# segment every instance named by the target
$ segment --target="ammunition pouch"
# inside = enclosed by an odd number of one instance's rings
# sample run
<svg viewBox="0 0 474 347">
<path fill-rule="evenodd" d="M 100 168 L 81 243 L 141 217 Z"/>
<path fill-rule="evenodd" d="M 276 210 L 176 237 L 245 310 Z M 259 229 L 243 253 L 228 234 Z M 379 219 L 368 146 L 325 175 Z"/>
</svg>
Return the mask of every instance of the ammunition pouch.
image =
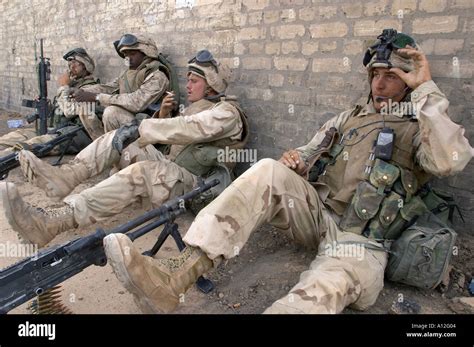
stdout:
<svg viewBox="0 0 474 347">
<path fill-rule="evenodd" d="M 402 196 L 392 190 L 385 198 L 377 193 L 377 189 L 364 180 L 358 187 L 356 193 L 339 226 L 346 231 L 358 233 L 365 228 L 364 235 L 377 241 L 393 241 L 390 248 L 385 247 L 391 243 L 381 243 L 379 249 L 390 253 L 386 269 L 387 280 L 425 289 L 433 289 L 441 282 L 445 275 L 450 261 L 457 234 L 447 225 L 450 210 L 442 208 L 449 203 L 431 189 L 422 199 L 420 195 L 413 196 L 407 203 L 403 204 Z M 367 244 L 368 249 L 378 249 L 372 246 Z M 436 210 L 439 214 L 435 215 Z"/>
<path fill-rule="evenodd" d="M 368 180 L 360 182 L 353 197 L 342 218 L 339 226 L 345 231 L 360 234 L 379 242 L 392 241 L 390 250 L 382 245 L 380 249 L 390 253 L 386 271 L 389 280 L 427 289 L 435 288 L 441 281 L 447 270 L 456 238 L 456 233 L 447 224 L 452 218 L 456 206 L 452 195 L 426 187 L 418 191 L 418 182 L 414 174 L 410 171 L 377 159 Z"/>
<path fill-rule="evenodd" d="M 445 223 L 452 221 L 454 210 L 458 208 L 454 201 L 453 196 L 448 193 L 433 189 L 427 186 L 419 190 L 417 178 L 411 171 L 395 165 L 377 159 L 368 180 L 360 182 L 353 197 L 342 218 L 340 224 L 342 230 L 359 234 L 378 241 L 385 240 L 395 240 L 420 216 L 430 211 Z"/>
<path fill-rule="evenodd" d="M 403 204 L 403 205 L 395 219 L 388 227 L 384 232 L 382 238 L 392 240 L 396 240 L 402 233 L 416 218 L 428 211 L 423 201 L 419 196 L 415 196 L 408 202 Z M 376 234 L 369 234 L 368 237 L 372 237 Z"/>
<path fill-rule="evenodd" d="M 372 185 L 377 188 L 377 193 L 382 196 L 386 190 L 391 188 L 400 175 L 400 171 L 398 167 L 394 165 L 388 163 L 380 159 L 376 159 L 373 169 L 369 177 L 369 180 Z"/>
<path fill-rule="evenodd" d="M 358 185 L 356 191 L 341 220 L 340 225 L 341 229 L 358 234 L 362 234 L 366 228 L 370 220 L 377 216 L 374 221 L 370 225 L 368 230 L 372 230 L 374 234 L 373 239 L 377 235 L 381 234 L 386 227 L 391 224 L 395 218 L 395 213 L 399 211 L 397 207 L 400 203 L 400 195 L 396 194 L 390 194 L 386 197 L 385 191 L 390 191 L 393 185 L 400 175 L 400 170 L 396 166 L 377 159 L 374 166 L 368 181 L 361 181 Z"/>
<path fill-rule="evenodd" d="M 369 220 L 375 217 L 379 209 L 381 203 L 384 197 L 378 193 L 376 188 L 366 181 L 363 181 L 358 184 L 356 191 L 350 204 L 347 208 L 343 216 L 339 225 L 342 230 L 358 234 L 362 234 Z"/>
<path fill-rule="evenodd" d="M 395 192 L 392 192 L 382 201 L 380 209 L 376 217 L 372 219 L 369 225 L 367 230 L 368 234 L 367 236 L 376 240 L 385 239 L 389 229 L 399 214 L 400 209 L 403 204 L 403 200 L 400 195 Z"/>
</svg>

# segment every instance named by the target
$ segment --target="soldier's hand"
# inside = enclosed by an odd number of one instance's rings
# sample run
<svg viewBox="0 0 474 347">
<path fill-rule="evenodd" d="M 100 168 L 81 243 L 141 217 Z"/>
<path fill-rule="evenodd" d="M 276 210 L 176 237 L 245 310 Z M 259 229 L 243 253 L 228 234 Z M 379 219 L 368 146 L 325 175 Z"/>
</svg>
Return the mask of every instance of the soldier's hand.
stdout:
<svg viewBox="0 0 474 347">
<path fill-rule="evenodd" d="M 68 90 L 68 96 L 69 98 L 73 98 L 74 93 L 77 92 L 78 88 L 72 87 L 71 86 Z"/>
<path fill-rule="evenodd" d="M 176 107 L 177 103 L 174 98 L 174 93 L 170 92 L 167 92 L 167 95 L 163 98 L 161 107 L 158 116 L 158 118 L 169 118 L 171 115 L 172 110 Z"/>
<path fill-rule="evenodd" d="M 112 141 L 112 146 L 121 154 L 123 150 L 131 143 L 138 139 L 139 135 L 139 130 L 138 132 L 139 125 L 138 121 L 134 119 L 131 123 L 122 126 L 116 130 L 114 137 Z"/>
<path fill-rule="evenodd" d="M 72 95 L 77 102 L 93 102 L 97 101 L 95 99 L 97 94 L 95 93 L 88 92 L 81 89 L 77 89 Z"/>
<path fill-rule="evenodd" d="M 423 83 L 432 80 L 428 61 L 425 54 L 419 50 L 407 45 L 406 48 L 400 49 L 396 52 L 411 57 L 414 61 L 415 69 L 409 73 L 405 72 L 399 68 L 392 68 L 389 70 L 397 75 L 413 90 L 415 89 Z"/>
<path fill-rule="evenodd" d="M 69 85 L 70 81 L 70 77 L 68 72 L 66 72 L 58 77 L 57 81 L 60 86 L 65 86 Z"/>
<path fill-rule="evenodd" d="M 289 168 L 294 170 L 295 172 L 299 173 L 303 172 L 304 168 L 305 168 L 305 164 L 301 159 L 298 151 L 292 149 L 288 151 L 283 153 L 282 157 L 278 161 L 282 163 Z"/>
</svg>

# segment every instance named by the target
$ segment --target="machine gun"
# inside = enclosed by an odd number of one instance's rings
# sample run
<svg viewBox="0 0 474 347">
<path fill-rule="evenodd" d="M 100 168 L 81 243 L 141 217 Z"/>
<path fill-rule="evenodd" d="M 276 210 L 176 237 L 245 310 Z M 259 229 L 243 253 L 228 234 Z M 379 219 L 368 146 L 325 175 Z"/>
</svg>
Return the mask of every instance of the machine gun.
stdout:
<svg viewBox="0 0 474 347">
<path fill-rule="evenodd" d="M 48 100 L 47 83 L 50 79 L 50 75 L 51 71 L 49 58 L 44 58 L 43 45 L 43 39 L 40 39 L 40 58 L 37 67 L 39 90 L 39 95 L 38 99 L 34 100 L 22 99 L 22 106 L 36 109 L 35 113 L 26 117 L 28 124 L 39 120 L 39 130 L 38 127 L 38 123 L 35 124 L 39 135 L 43 135 L 47 133 L 48 122 L 48 118 L 51 112 L 50 101 Z M 36 50 L 36 41 L 35 44 L 35 61 L 37 61 Z"/>
<path fill-rule="evenodd" d="M 53 165 L 58 165 L 62 159 L 67 149 L 74 138 L 78 132 L 85 128 L 82 126 L 76 126 L 72 127 L 70 131 L 66 132 L 47 142 L 42 144 L 34 144 L 30 146 L 25 146 L 25 149 L 29 150 L 39 158 L 47 156 L 55 147 L 63 143 L 68 143 L 63 148 L 59 158 Z M 0 159 L 0 180 L 5 179 L 8 175 L 9 171 L 19 166 L 18 153 L 13 153 L 1 158 Z"/>
<path fill-rule="evenodd" d="M 217 178 L 203 183 L 192 190 L 165 203 L 161 206 L 148 212 L 137 218 L 108 231 L 99 228 L 93 234 L 73 240 L 61 245 L 51 247 L 40 251 L 35 255 L 0 271 L 0 313 L 4 314 L 23 303 L 57 285 L 80 272 L 91 265 L 106 266 L 107 260 L 103 246 L 103 238 L 110 233 L 124 233 L 133 241 L 160 226 L 166 223 L 166 225 L 152 249 L 142 254 L 149 256 L 155 255 L 170 234 L 174 239 L 180 251 L 185 248 L 174 219 L 187 210 L 184 204 L 220 183 Z M 206 293 L 214 288 L 213 283 L 207 279 L 200 277 L 197 282 L 198 288 Z M 150 223 L 144 224 L 153 219 Z"/>
</svg>

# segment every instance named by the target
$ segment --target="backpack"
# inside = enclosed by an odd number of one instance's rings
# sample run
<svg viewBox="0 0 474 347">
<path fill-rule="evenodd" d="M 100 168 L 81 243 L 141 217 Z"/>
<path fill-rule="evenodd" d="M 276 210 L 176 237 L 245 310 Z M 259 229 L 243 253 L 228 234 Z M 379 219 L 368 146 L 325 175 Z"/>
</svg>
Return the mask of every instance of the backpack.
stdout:
<svg viewBox="0 0 474 347">
<path fill-rule="evenodd" d="M 390 281 L 398 282 L 425 289 L 432 289 L 441 283 L 446 272 L 453 253 L 453 248 L 457 234 L 440 219 L 430 212 L 427 212 L 419 217 L 415 223 L 402 233 L 402 234 L 392 245 L 386 271 L 387 277 Z"/>
<path fill-rule="evenodd" d="M 386 271 L 387 278 L 392 281 L 398 282 L 425 289 L 433 289 L 441 282 L 448 268 L 452 255 L 457 234 L 448 224 L 448 220 L 452 221 L 453 211 L 457 207 L 451 195 L 428 188 L 421 196 L 427 208 L 425 212 L 416 219 L 415 223 L 408 227 L 392 245 Z"/>
</svg>

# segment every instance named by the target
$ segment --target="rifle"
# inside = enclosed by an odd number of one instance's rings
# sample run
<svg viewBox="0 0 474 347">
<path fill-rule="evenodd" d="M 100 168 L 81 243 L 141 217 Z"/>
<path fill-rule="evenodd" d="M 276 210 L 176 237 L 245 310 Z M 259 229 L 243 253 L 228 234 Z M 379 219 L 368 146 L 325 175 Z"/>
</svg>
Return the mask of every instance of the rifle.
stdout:
<svg viewBox="0 0 474 347">
<path fill-rule="evenodd" d="M 67 149 L 78 132 L 85 128 L 82 126 L 74 126 L 70 131 L 66 132 L 47 142 L 42 144 L 34 144 L 24 148 L 29 150 L 39 158 L 47 156 L 55 147 L 65 142 L 68 144 L 62 149 L 59 159 L 52 165 L 58 165 L 62 159 Z M 8 175 L 9 171 L 19 166 L 18 153 L 13 153 L 1 158 L 0 159 L 0 180 L 5 179 Z"/>
<path fill-rule="evenodd" d="M 32 257 L 23 260 L 5 269 L 0 272 L 0 313 L 4 314 L 23 303 L 70 278 L 91 265 L 106 266 L 107 260 L 103 246 L 103 238 L 110 233 L 124 233 L 133 241 L 163 224 L 167 224 L 161 233 L 152 249 L 142 254 L 149 256 L 155 255 L 170 234 L 175 240 L 180 251 L 185 247 L 174 219 L 186 211 L 185 202 L 189 201 L 220 183 L 218 179 L 213 179 L 198 186 L 192 190 L 165 203 L 161 206 L 148 212 L 137 218 L 108 231 L 98 228 L 94 234 L 73 240 L 61 245 L 51 247 L 40 251 Z M 214 288 L 212 282 L 200 276 L 197 282 L 199 289 L 206 293 Z M 145 225 L 141 225 L 155 218 L 155 220 Z M 140 226 L 137 230 L 129 232 Z"/>
<path fill-rule="evenodd" d="M 27 122 L 30 123 L 39 119 L 39 135 L 43 135 L 47 133 L 47 122 L 50 111 L 50 103 L 47 96 L 47 83 L 50 79 L 50 75 L 51 71 L 49 58 L 44 58 L 43 45 L 43 39 L 40 39 L 40 59 L 37 67 L 39 90 L 39 95 L 38 99 L 34 100 L 22 99 L 22 106 L 36 109 L 35 113 L 26 117 Z M 36 41 L 35 44 L 35 61 L 37 60 L 36 51 Z"/>
</svg>

